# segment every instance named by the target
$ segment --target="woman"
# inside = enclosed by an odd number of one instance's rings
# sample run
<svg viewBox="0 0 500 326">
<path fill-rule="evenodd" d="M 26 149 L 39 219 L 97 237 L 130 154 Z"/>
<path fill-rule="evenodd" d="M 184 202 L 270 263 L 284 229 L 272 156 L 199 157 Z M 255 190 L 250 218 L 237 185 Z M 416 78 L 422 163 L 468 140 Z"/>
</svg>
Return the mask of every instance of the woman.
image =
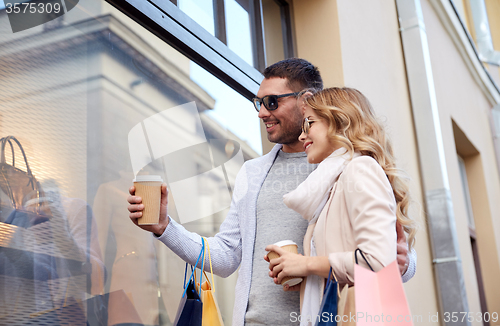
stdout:
<svg viewBox="0 0 500 326">
<path fill-rule="evenodd" d="M 315 171 L 295 190 L 284 196 L 285 204 L 301 214 L 310 223 L 304 239 L 304 256 L 283 252 L 271 245 L 265 248 L 283 254 L 270 262 L 271 275 L 279 284 L 282 278 L 290 275 L 308 277 L 301 285 L 301 313 L 303 322 L 310 315 L 313 321 L 318 314 L 325 281 L 331 267 L 341 286 L 354 283 L 354 250 L 361 249 L 372 268 L 377 271 L 396 260 L 396 224 L 407 232 L 410 250 L 413 245 L 416 231 L 415 224 L 408 216 L 409 197 L 407 184 L 396 167 L 391 145 L 382 126 L 377 122 L 370 103 L 359 91 L 349 88 L 330 88 L 320 91 L 305 100 L 303 131 L 299 139 L 303 142 L 309 163 L 320 163 Z M 364 260 L 358 256 L 359 264 L 366 266 Z"/>
</svg>

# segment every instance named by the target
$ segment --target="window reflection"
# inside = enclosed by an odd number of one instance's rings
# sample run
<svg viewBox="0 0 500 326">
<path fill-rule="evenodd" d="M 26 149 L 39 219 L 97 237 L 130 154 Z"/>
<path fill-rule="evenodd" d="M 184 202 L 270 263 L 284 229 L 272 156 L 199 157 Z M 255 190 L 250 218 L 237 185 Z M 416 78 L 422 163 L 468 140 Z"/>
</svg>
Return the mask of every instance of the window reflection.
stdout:
<svg viewBox="0 0 500 326">
<path fill-rule="evenodd" d="M 273 63 L 285 59 L 282 25 L 281 9 L 275 0 L 262 0 L 262 7 L 264 24 L 266 59 L 267 63 Z"/>
<path fill-rule="evenodd" d="M 180 9 L 200 25 L 210 33 L 210 34 L 215 35 L 215 27 L 213 7 L 213 0 L 178 0 L 177 4 Z"/>
<path fill-rule="evenodd" d="M 230 87 L 222 82 L 192 61 L 190 73 L 191 79 L 199 85 L 216 100 L 213 110 L 208 110 L 203 113 L 215 120 L 230 132 L 243 141 L 254 151 L 260 155 L 262 154 L 260 131 L 260 123 L 252 103 L 239 94 L 230 89 Z M 235 114 L 236 110 L 239 113 Z"/>
<path fill-rule="evenodd" d="M 254 67 L 254 55 L 252 47 L 252 40 L 250 20 L 250 2 L 247 0 L 225 0 L 225 11 L 226 23 L 227 43 L 228 47 L 238 55 L 250 65 Z"/>
<path fill-rule="evenodd" d="M 128 138 L 131 129 L 153 116 L 173 107 L 194 101 L 199 114 L 161 121 L 162 128 L 174 130 L 192 125 L 199 117 L 206 140 L 226 141 L 211 149 L 211 156 L 191 152 L 182 162 L 183 171 L 198 174 L 212 167 L 214 157 L 231 157 L 232 148 L 241 149 L 244 160 L 261 154 L 258 120 L 250 102 L 195 64 L 110 7 L 96 0 L 81 3 L 64 16 L 64 20 L 47 30 L 43 26 L 12 34 L 6 12 L 0 12 L 0 138 L 13 134 L 22 145 L 33 175 L 40 184 L 40 192 L 26 191 L 18 207 L 12 200 L 13 196 L 4 186 L 0 192 L 0 321 L 1 325 L 60 324 L 71 318 L 73 323 L 90 325 L 132 323 L 143 325 L 168 325 L 174 320 L 182 292 L 184 262 L 146 232 L 139 229 L 129 220 L 126 201 L 133 177 Z M 198 191 L 206 206 L 213 206 L 233 184 L 239 165 L 227 164 L 225 177 L 199 178 Z M 229 325 L 232 315 L 236 274 L 226 279 L 216 277 L 217 297 L 224 321 Z M 190 230 L 209 237 L 215 234 L 227 213 L 226 209 L 184 225 Z M 171 163 L 153 155 L 150 163 L 141 170 L 141 174 L 158 174 L 170 182 L 165 171 Z M 31 224 L 22 224 L 27 218 L 8 219 L 16 211 L 25 215 L 45 214 L 47 218 Z M 27 174 L 21 150 L 14 148 L 15 167 Z M 180 221 L 175 199 L 171 194 L 168 214 Z M 3 168 L 12 167 L 12 151 L 7 143 Z M 205 1 L 179 1 L 181 9 L 191 3 L 205 5 Z M 43 207 L 43 213 L 28 210 L 31 204 Z M 9 175 L 10 181 L 21 177 Z M 222 194 L 215 200 L 212 194 Z"/>
</svg>

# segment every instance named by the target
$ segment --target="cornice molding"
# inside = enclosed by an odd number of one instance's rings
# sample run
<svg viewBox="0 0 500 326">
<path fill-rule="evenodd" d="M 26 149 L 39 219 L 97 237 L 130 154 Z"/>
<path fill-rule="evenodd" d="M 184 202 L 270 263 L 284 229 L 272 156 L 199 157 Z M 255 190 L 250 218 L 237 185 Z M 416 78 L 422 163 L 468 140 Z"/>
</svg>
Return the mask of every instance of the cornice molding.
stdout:
<svg viewBox="0 0 500 326">
<path fill-rule="evenodd" d="M 471 36 L 465 26 L 464 22 L 462 22 L 455 9 L 449 0 L 429 0 L 434 8 L 443 25 L 452 39 L 473 77 L 484 93 L 491 105 L 494 106 L 500 103 L 500 89 L 486 69 L 479 57 L 478 52 Z"/>
</svg>

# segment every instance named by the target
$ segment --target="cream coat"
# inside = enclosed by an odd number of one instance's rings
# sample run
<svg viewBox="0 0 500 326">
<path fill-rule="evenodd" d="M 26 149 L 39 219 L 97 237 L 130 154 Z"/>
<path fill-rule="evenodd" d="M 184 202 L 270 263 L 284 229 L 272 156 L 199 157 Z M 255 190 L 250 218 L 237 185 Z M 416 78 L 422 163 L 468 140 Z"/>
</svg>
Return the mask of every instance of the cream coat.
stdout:
<svg viewBox="0 0 500 326">
<path fill-rule="evenodd" d="M 315 224 L 309 225 L 304 240 L 304 254 L 309 257 L 311 239 L 314 234 L 317 256 L 328 256 L 330 264 L 340 284 L 354 284 L 354 251 L 357 247 L 362 250 L 373 269 L 377 271 L 388 265 L 396 259 L 397 236 L 396 231 L 396 204 L 392 188 L 387 177 L 379 164 L 372 158 L 368 156 L 361 156 L 354 159 L 347 165 L 332 189 L 330 197 Z M 303 301 L 306 279 L 301 286 L 301 309 Z M 367 267 L 362 257 L 358 253 L 358 260 L 359 264 Z"/>
</svg>

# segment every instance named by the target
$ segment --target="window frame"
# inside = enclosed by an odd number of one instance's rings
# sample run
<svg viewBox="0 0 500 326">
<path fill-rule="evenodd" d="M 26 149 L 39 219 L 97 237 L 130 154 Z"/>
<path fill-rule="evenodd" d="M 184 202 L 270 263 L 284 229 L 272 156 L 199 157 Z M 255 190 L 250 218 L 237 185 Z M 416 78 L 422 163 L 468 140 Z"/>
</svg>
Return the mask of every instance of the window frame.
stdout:
<svg viewBox="0 0 500 326">
<path fill-rule="evenodd" d="M 226 45 L 203 28 L 171 2 L 162 0 L 105 0 L 110 4 L 180 52 L 218 78 L 246 98 L 250 100 L 254 97 L 258 90 L 263 77 L 259 71 L 250 65 L 229 49 Z M 255 0 L 260 4 L 261 0 Z"/>
<path fill-rule="evenodd" d="M 293 25 L 292 21 L 290 4 L 285 0 L 273 0 L 278 4 L 280 8 L 281 20 L 283 40 L 284 50 L 284 58 L 290 58 L 295 56 L 293 33 Z"/>
</svg>

